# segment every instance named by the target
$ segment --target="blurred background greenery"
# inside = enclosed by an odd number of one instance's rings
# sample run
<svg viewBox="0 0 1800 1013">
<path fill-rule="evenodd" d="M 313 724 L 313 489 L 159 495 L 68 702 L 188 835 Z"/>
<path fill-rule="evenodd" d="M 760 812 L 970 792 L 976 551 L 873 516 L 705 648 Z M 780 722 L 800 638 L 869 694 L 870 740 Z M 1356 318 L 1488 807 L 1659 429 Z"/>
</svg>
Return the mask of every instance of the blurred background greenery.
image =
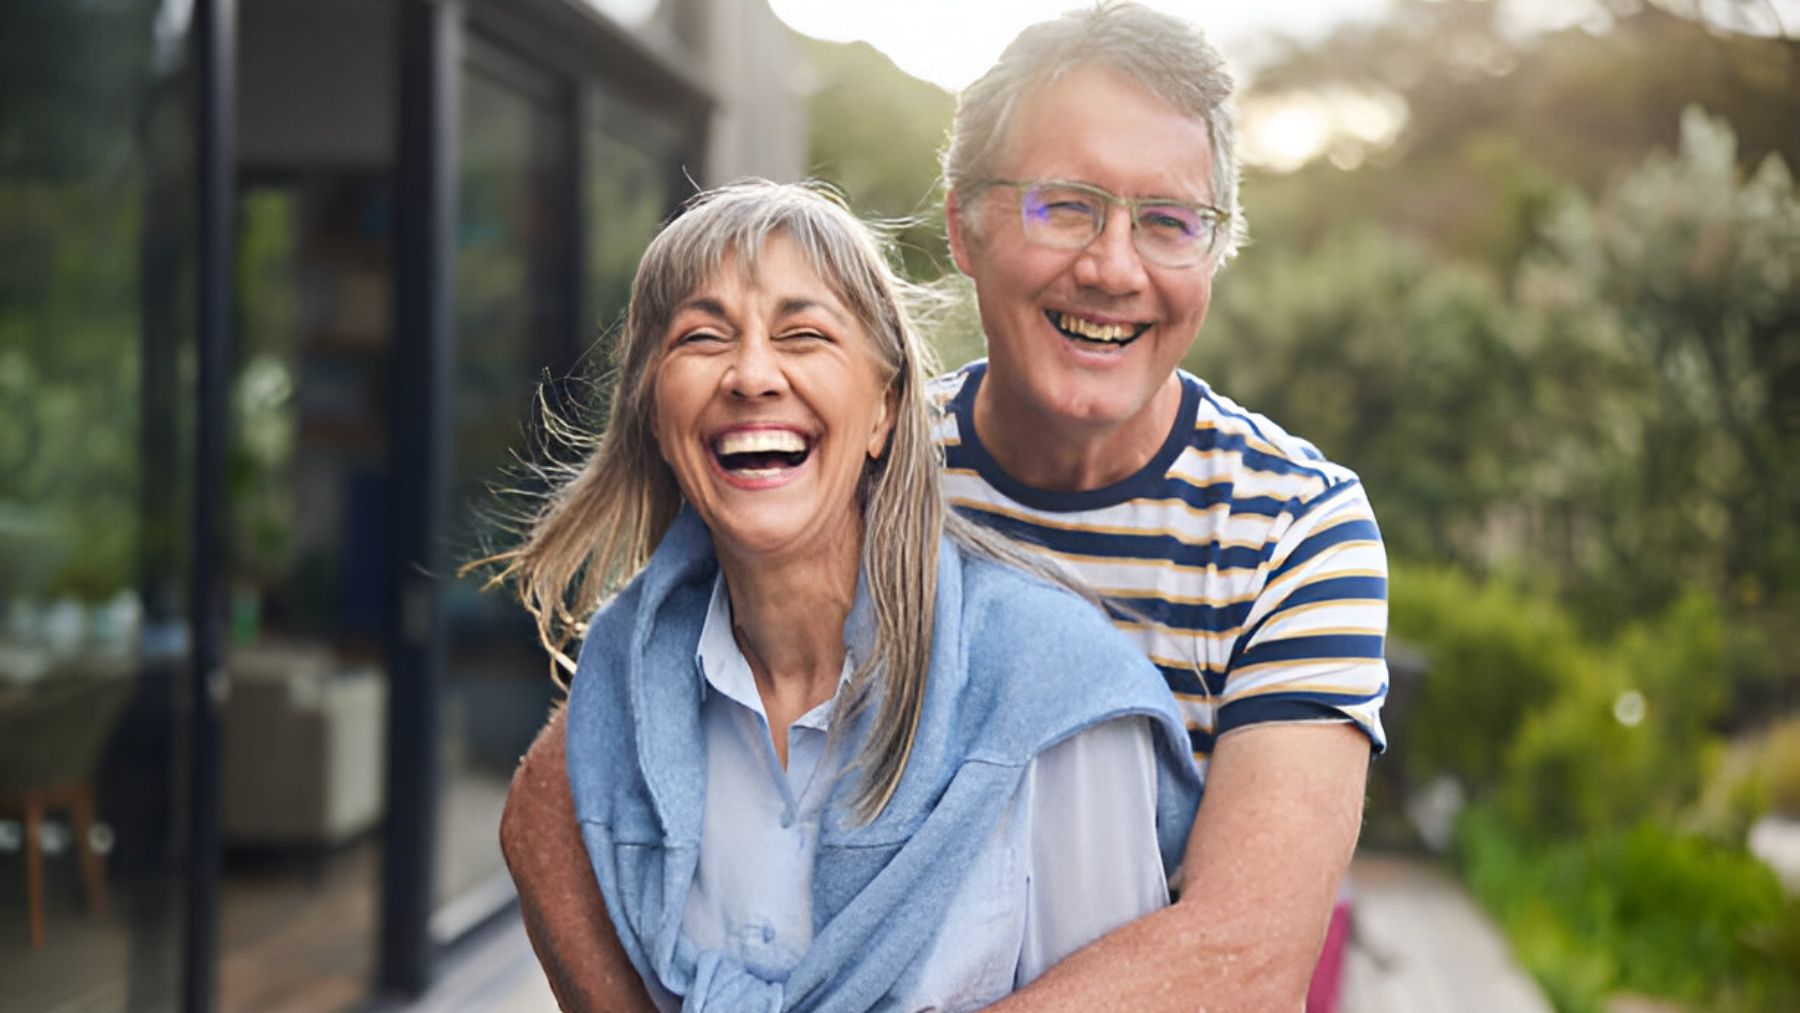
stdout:
<svg viewBox="0 0 1800 1013">
<path fill-rule="evenodd" d="M 1344 26 L 1317 42 L 1276 44 L 1240 85 L 1251 245 L 1217 277 L 1211 315 L 1185 366 L 1360 472 L 1373 497 L 1393 561 L 1393 638 L 1429 666 L 1416 684 L 1396 684 L 1389 712 L 1392 752 L 1376 764 L 1365 845 L 1443 848 L 1561 1010 L 1602 1010 L 1628 995 L 1699 1010 L 1800 1009 L 1800 903 L 1749 845 L 1759 830 L 1800 821 L 1800 268 L 1800 42 L 1734 33 L 1703 4 L 1598 3 L 1584 23 L 1556 31 L 1521 31 L 1499 3 L 1398 0 L 1383 20 Z M 943 90 L 904 75 L 867 45 L 808 42 L 814 66 L 812 166 L 867 212 L 906 219 L 898 233 L 906 269 L 922 281 L 948 272 L 934 168 L 954 101 Z M 940 329 L 940 354 L 952 365 L 981 353 L 968 313 Z M 1420 800 L 1448 800 L 1443 834 L 1432 834 Z M 1312 128 L 1311 145 L 1291 144 L 1296 120 Z"/>
</svg>

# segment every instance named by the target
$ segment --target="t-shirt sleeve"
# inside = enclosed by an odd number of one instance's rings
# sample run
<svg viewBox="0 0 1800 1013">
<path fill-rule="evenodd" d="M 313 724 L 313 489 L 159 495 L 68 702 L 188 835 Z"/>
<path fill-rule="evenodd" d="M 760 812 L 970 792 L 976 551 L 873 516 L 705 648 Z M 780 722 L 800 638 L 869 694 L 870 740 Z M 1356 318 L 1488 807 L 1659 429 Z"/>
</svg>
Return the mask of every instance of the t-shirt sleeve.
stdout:
<svg viewBox="0 0 1800 1013">
<path fill-rule="evenodd" d="M 1065 957 L 1113 929 L 1167 905 L 1169 898 L 1155 831 L 1157 770 L 1149 723 L 1143 717 L 1123 717 L 1094 726 L 1043 752 L 1029 766 L 1021 795 L 1021 817 L 1026 823 L 1029 856 L 1025 931 L 1015 986 L 1023 986 Z"/>
<path fill-rule="evenodd" d="M 1236 729 L 1264 722 L 1331 721 L 1353 723 L 1369 737 L 1376 752 L 1386 748 L 1380 713 L 1389 685 L 1383 649 L 1387 624 L 1387 560 L 1379 531 L 1361 482 L 1352 481 L 1331 488 L 1309 505 L 1277 538 L 1244 630 L 1231 656 L 1215 734 L 1222 735 Z"/>
</svg>

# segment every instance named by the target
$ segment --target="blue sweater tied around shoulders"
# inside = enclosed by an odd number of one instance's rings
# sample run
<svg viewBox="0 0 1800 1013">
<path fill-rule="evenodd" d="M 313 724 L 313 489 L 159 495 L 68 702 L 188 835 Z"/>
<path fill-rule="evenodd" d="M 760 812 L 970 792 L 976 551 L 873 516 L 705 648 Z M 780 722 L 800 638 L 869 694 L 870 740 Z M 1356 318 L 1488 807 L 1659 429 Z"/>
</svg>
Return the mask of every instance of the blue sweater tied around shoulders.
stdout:
<svg viewBox="0 0 1800 1013">
<path fill-rule="evenodd" d="M 783 980 L 763 980 L 726 953 L 698 950 L 680 929 L 698 861 L 706 784 L 696 649 L 718 566 L 708 531 L 692 510 L 683 509 L 642 573 L 594 617 L 583 644 L 567 710 L 568 773 L 584 840 L 619 940 L 640 977 L 658 982 L 692 1011 L 828 1011 L 891 1009 L 916 972 L 973 855 L 1007 809 L 1031 760 L 1050 746 L 1107 719 L 1130 715 L 1150 717 L 1158 762 L 1157 829 L 1165 870 L 1179 864 L 1201 787 L 1171 694 L 1156 669 L 1093 608 L 1070 593 L 993 562 L 967 556 L 946 539 L 940 547 L 934 634 L 924 708 L 909 762 L 891 802 L 873 822 L 855 826 L 848 808 L 856 777 L 840 777 L 821 821 L 813 878 L 814 942 Z M 872 642 L 872 607 L 861 581 L 845 628 L 847 648 L 860 661 Z M 851 745 L 861 742 L 866 726 L 851 729 Z"/>
</svg>

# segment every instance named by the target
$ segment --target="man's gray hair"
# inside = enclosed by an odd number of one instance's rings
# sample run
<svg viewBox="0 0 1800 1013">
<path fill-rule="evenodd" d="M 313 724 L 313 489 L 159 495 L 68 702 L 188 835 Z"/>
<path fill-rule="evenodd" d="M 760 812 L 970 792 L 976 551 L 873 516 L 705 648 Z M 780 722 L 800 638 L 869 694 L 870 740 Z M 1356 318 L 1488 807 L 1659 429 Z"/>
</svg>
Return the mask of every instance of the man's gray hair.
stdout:
<svg viewBox="0 0 1800 1013">
<path fill-rule="evenodd" d="M 1238 172 L 1233 115 L 1229 102 L 1234 83 L 1221 56 L 1192 22 L 1129 2 L 1109 0 L 1025 27 L 988 72 L 961 92 L 942 165 L 948 192 L 967 196 L 992 179 L 1015 112 L 1025 96 L 1074 68 L 1096 64 L 1124 74 L 1177 109 L 1205 123 L 1211 143 L 1213 203 L 1229 214 L 1229 224 L 1214 263 L 1220 264 L 1232 257 L 1243 238 L 1246 223 L 1238 203 Z"/>
</svg>

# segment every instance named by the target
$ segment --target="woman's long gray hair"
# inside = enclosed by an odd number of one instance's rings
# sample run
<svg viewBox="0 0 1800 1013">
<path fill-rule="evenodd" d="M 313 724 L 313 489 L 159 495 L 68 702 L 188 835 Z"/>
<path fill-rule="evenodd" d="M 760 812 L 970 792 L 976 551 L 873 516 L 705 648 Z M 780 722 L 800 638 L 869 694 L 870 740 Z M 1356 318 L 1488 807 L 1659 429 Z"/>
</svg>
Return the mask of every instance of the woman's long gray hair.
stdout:
<svg viewBox="0 0 1800 1013">
<path fill-rule="evenodd" d="M 771 237 L 788 238 L 863 326 L 896 404 L 896 421 L 886 454 L 868 462 L 864 480 L 863 568 L 876 622 L 875 647 L 859 665 L 833 724 L 840 727 L 872 701 L 879 701 L 871 733 L 855 760 L 863 775 L 853 807 L 865 822 L 882 811 L 901 779 L 917 730 L 931 653 L 939 537 L 946 531 L 983 554 L 1023 562 L 1025 557 L 946 511 L 925 383 L 933 371 L 932 357 L 903 310 L 901 287 L 874 232 L 851 213 L 836 195 L 819 186 L 751 180 L 700 194 L 651 242 L 639 265 L 616 355 L 609 417 L 590 457 L 556 479 L 557 486 L 531 518 L 523 544 L 480 561 L 500 566 L 489 583 L 510 582 L 536 622 L 540 640 L 560 667 L 573 672 L 568 646 L 583 634 L 586 616 L 644 566 L 679 510 L 682 495 L 651 434 L 653 395 L 665 329 L 680 304 L 731 260 L 748 273 Z"/>
</svg>

